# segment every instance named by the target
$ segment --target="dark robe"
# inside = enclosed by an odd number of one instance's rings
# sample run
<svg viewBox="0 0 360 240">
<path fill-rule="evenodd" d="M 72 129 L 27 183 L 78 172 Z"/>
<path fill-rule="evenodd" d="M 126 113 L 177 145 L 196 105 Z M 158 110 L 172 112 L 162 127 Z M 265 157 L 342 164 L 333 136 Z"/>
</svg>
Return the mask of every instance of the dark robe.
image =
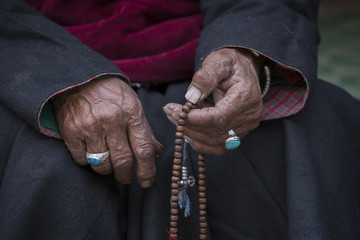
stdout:
<svg viewBox="0 0 360 240">
<path fill-rule="evenodd" d="M 341 89 L 317 79 L 316 48 L 319 39 L 316 24 L 317 1 L 214 1 L 203 1 L 204 25 L 196 57 L 196 67 L 211 52 L 223 46 L 242 46 L 254 49 L 281 63 L 300 70 L 306 77 L 310 85 L 310 94 L 305 108 L 295 115 L 285 118 L 261 122 L 260 126 L 243 139 L 240 148 L 221 156 L 207 155 L 208 239 L 359 239 L 360 219 L 359 200 L 360 118 L 360 103 Z M 76 166 L 63 142 L 40 133 L 38 123 L 39 110 L 45 99 L 58 90 L 81 83 L 103 72 L 120 72 L 111 62 L 85 46 L 59 26 L 49 21 L 22 2 L 2 0 L 0 14 L 0 73 L 0 124 L 1 128 L 0 149 L 0 239 L 100 239 L 153 240 L 166 239 L 169 219 L 170 180 L 175 128 L 167 119 L 161 108 L 168 102 L 183 103 L 188 81 L 136 89 L 144 106 L 145 112 L 156 137 L 164 146 L 164 150 L 156 161 L 158 170 L 155 184 L 149 189 L 141 189 L 136 181 L 129 185 L 121 185 L 110 176 L 99 176 L 89 168 Z M 193 203 L 190 218 L 179 217 L 180 240 L 198 239 L 198 223 L 197 190 L 195 186 L 188 192 Z M 196 162 L 192 161 L 190 174 L 196 176 Z M 194 160 L 197 153 L 192 152 Z M 234 22 L 244 23 L 237 26 Z"/>
</svg>

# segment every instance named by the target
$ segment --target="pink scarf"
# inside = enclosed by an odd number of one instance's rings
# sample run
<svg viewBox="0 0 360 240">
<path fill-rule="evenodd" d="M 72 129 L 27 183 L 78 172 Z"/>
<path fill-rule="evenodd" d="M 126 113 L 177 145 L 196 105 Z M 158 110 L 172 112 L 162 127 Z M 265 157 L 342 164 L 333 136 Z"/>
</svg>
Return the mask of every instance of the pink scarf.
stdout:
<svg viewBox="0 0 360 240">
<path fill-rule="evenodd" d="M 45 16 L 61 25 L 85 44 L 110 60 L 129 77 L 132 82 L 145 83 L 162 83 L 179 81 L 191 78 L 194 70 L 194 56 L 198 44 L 202 21 L 198 0 L 67 0 L 25 0 Z"/>
</svg>

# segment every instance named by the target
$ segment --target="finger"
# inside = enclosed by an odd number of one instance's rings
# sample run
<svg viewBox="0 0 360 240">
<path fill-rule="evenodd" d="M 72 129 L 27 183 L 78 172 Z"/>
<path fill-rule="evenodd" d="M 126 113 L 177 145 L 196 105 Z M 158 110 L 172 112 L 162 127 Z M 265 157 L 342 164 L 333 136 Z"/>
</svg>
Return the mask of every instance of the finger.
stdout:
<svg viewBox="0 0 360 240">
<path fill-rule="evenodd" d="M 189 112 L 185 121 L 186 122 L 184 127 L 188 128 L 197 129 L 203 129 L 205 125 L 210 131 L 213 128 L 222 128 L 222 126 L 226 124 L 222 112 L 218 108 L 214 107 L 207 108 L 206 107 L 201 109 L 194 109 Z M 172 103 L 168 103 L 164 108 L 164 110 L 168 117 L 170 121 L 176 125 L 176 124 L 179 119 L 179 114 L 181 110 L 181 105 Z"/>
<path fill-rule="evenodd" d="M 86 143 L 86 149 L 88 153 L 103 153 L 108 151 L 108 148 L 106 144 L 104 133 L 100 133 L 102 134 L 95 135 L 95 134 L 90 137 L 86 137 L 85 139 Z M 112 165 L 110 159 L 108 157 L 103 163 L 95 164 L 97 165 L 91 164 L 91 168 L 96 172 L 102 175 L 106 175 L 112 173 Z"/>
<path fill-rule="evenodd" d="M 252 94 L 246 94 L 250 96 L 242 97 L 242 93 L 237 90 L 238 86 L 233 85 L 235 87 L 230 88 L 223 98 L 219 99 L 214 107 L 207 107 L 200 109 L 195 109 L 191 110 L 187 116 L 186 122 L 185 126 L 191 128 L 200 128 L 203 126 L 210 128 L 215 128 L 224 130 L 228 130 L 229 125 L 231 127 L 233 126 L 229 124 L 232 122 L 236 124 L 236 122 L 243 123 L 238 121 L 242 116 L 251 118 L 251 116 L 247 116 L 261 111 L 261 98 L 257 100 L 256 95 Z M 179 113 L 181 112 L 181 106 L 171 103 L 166 105 L 164 110 L 167 114 L 169 116 L 173 118 L 177 121 L 179 117 Z"/>
<path fill-rule="evenodd" d="M 216 128 L 209 128 L 204 125 L 200 127 L 195 129 L 187 127 L 186 123 L 183 127 L 184 127 L 183 131 L 186 136 L 191 136 L 191 138 L 197 141 L 199 141 L 208 145 L 215 146 L 219 146 L 227 137 L 227 132 L 225 132 Z M 177 125 L 177 120 L 179 119 L 179 115 L 178 113 L 180 108 L 181 110 L 181 105 L 177 104 L 174 104 L 170 103 L 163 108 L 165 113 L 166 113 L 169 120 L 175 125 Z"/>
<path fill-rule="evenodd" d="M 67 147 L 70 152 L 73 159 L 78 165 L 83 166 L 87 165 L 88 164 L 86 160 L 86 155 L 85 150 L 86 152 L 85 142 L 79 138 L 65 139 L 64 137 L 64 141 Z"/>
<path fill-rule="evenodd" d="M 214 147 L 215 146 L 210 146 L 194 140 L 186 136 L 184 138 L 186 139 L 194 150 L 200 153 L 204 153 L 217 155 L 221 155 L 227 152 L 227 150 L 223 147 L 225 146 L 219 146 L 221 145 Z"/>
<path fill-rule="evenodd" d="M 176 126 L 178 125 L 177 120 L 176 120 L 170 116 L 168 114 L 167 116 L 168 120 Z"/>
<path fill-rule="evenodd" d="M 179 118 L 179 115 L 182 110 L 182 105 L 174 103 L 169 103 L 163 107 L 163 110 L 166 114 L 168 118 L 173 124 L 177 125 L 177 122 Z"/>
<path fill-rule="evenodd" d="M 154 136 L 154 140 L 155 144 L 154 142 L 155 148 L 155 154 L 157 154 L 157 155 L 161 153 L 164 147 L 163 146 L 160 142 L 155 139 L 155 138 Z"/>
<path fill-rule="evenodd" d="M 78 165 L 83 166 L 88 164 L 86 160 L 86 152 L 85 154 L 86 149 L 85 140 L 80 137 L 81 135 L 79 132 L 79 128 L 76 126 L 74 122 L 69 119 L 67 119 L 67 120 L 64 124 L 59 126 L 60 127 L 60 131 L 66 145 L 71 154 L 73 159 Z"/>
<path fill-rule="evenodd" d="M 133 175 L 132 171 L 133 161 L 133 156 L 128 140 L 127 133 L 125 129 L 119 127 L 119 128 L 114 131 L 109 132 L 106 139 L 107 140 L 107 144 L 109 148 L 111 159 L 115 177 L 118 181 L 124 184 L 129 184 L 132 180 Z"/>
<path fill-rule="evenodd" d="M 212 92 L 219 82 L 228 78 L 233 74 L 233 63 L 231 58 L 220 52 L 214 52 L 207 57 L 203 63 L 201 68 L 194 74 L 192 81 L 186 94 L 185 95 L 186 99 L 194 104 L 205 99 Z"/>
<path fill-rule="evenodd" d="M 137 163 L 137 174 L 138 180 L 140 184 L 143 188 L 147 188 L 151 186 L 154 180 L 156 172 L 155 158 L 156 150 L 157 149 L 159 150 L 160 146 L 156 147 L 157 143 L 154 142 L 155 137 L 154 137 L 151 129 L 147 121 L 143 115 L 137 117 L 133 116 L 129 123 L 128 130 L 130 143 L 134 153 Z"/>
<path fill-rule="evenodd" d="M 188 129 L 184 127 L 183 132 L 185 136 L 191 138 L 192 141 L 195 141 L 201 143 L 210 147 L 213 147 L 224 146 L 225 141 L 229 138 L 229 131 L 224 131 L 220 133 L 219 132 L 219 136 L 209 135 L 205 130 L 201 131 L 195 131 L 191 129 Z M 251 131 L 257 127 L 257 124 L 250 124 L 247 126 L 242 126 L 239 128 L 231 128 L 235 133 L 236 135 L 242 139 L 245 136 Z"/>
<path fill-rule="evenodd" d="M 228 132 L 226 131 L 220 131 L 213 129 L 209 131 L 206 130 L 208 129 L 199 130 L 195 130 L 184 127 L 183 132 L 185 136 L 190 137 L 194 141 L 201 143 L 210 147 L 213 147 L 222 146 L 225 141 L 228 137 Z M 217 133 L 215 134 L 212 132 L 216 131 Z"/>
<path fill-rule="evenodd" d="M 236 132 L 241 136 L 257 127 L 259 123 L 260 118 L 262 111 L 258 111 L 254 108 L 252 111 L 241 114 L 229 118 L 229 122 L 225 127 L 220 124 L 212 123 L 214 126 L 209 127 L 204 119 L 199 120 L 199 125 L 194 125 L 191 118 L 197 118 L 197 116 L 192 116 L 188 115 L 187 121 L 184 127 L 184 134 L 192 138 L 197 141 L 213 146 L 219 145 L 219 142 L 225 140 L 229 129 L 238 130 L 234 132 Z M 171 103 L 166 105 L 163 109 L 167 116 L 170 121 L 176 126 L 179 118 L 179 113 L 181 105 Z M 212 111 L 210 110 L 213 108 L 205 109 L 193 109 L 191 113 L 195 113 L 205 111 L 205 115 Z M 215 116 L 211 118 L 219 118 Z"/>
<path fill-rule="evenodd" d="M 212 96 L 215 104 L 219 102 L 219 101 L 225 97 L 226 93 L 226 92 L 223 91 L 218 88 L 215 88 L 213 92 L 212 91 Z"/>
</svg>

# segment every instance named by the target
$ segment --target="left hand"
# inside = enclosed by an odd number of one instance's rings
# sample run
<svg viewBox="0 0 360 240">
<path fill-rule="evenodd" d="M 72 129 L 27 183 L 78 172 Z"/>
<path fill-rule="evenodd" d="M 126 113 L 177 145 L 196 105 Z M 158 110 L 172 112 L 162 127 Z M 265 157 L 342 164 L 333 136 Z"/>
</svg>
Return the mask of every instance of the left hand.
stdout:
<svg viewBox="0 0 360 240">
<path fill-rule="evenodd" d="M 136 160 L 136 169 L 138 181 L 143 188 L 149 188 L 154 181 L 156 172 L 155 156 L 162 151 L 162 145 L 157 141 L 147 120 L 141 103 L 136 94 L 129 84 L 118 78 L 110 78 L 93 80 L 87 83 L 60 94 L 54 99 L 53 103 L 60 131 L 65 143 L 71 154 L 74 161 L 79 165 L 89 165 L 86 158 L 86 152 L 95 153 L 110 152 L 109 158 L 103 163 L 90 166 L 94 171 L 100 174 L 105 175 L 113 173 L 116 179 L 123 184 L 127 184 L 131 182 L 133 177 L 133 169 L 134 161 Z"/>
<path fill-rule="evenodd" d="M 263 110 L 263 106 L 259 81 L 259 73 L 264 61 L 262 57 L 258 58 L 254 57 L 250 51 L 233 48 L 223 48 L 208 55 L 201 67 L 194 75 L 185 98 L 192 103 L 196 103 L 203 100 L 208 96 L 212 94 L 215 103 L 215 107 L 208 107 L 200 109 L 194 109 L 189 112 L 184 128 L 184 135 L 191 145 L 193 149 L 201 153 L 222 154 L 227 151 L 223 145 L 224 141 L 228 138 L 228 132 L 231 128 L 241 138 L 259 125 L 260 120 Z M 174 103 L 169 103 L 163 108 L 169 120 L 176 125 L 182 105 Z"/>
</svg>

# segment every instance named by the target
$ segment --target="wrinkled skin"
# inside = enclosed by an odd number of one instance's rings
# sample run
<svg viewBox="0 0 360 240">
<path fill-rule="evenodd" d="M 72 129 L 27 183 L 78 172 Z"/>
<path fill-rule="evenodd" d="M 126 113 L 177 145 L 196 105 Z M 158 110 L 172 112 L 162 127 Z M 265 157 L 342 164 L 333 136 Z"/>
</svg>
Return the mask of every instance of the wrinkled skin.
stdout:
<svg viewBox="0 0 360 240">
<path fill-rule="evenodd" d="M 188 115 L 184 129 L 184 135 L 194 149 L 199 152 L 217 154 L 222 154 L 227 151 L 223 145 L 224 141 L 228 138 L 228 132 L 231 128 L 238 136 L 243 137 L 258 126 L 263 111 L 263 107 L 258 76 L 264 61 L 262 57 L 258 58 L 254 57 L 252 53 L 248 51 L 231 48 L 224 48 L 210 54 L 204 61 L 201 68 L 193 75 L 192 82 L 186 95 L 187 100 L 193 103 L 203 100 L 212 93 L 215 104 L 213 107 L 192 110 Z M 175 124 L 179 118 L 179 114 L 181 111 L 181 105 L 174 103 L 170 103 L 163 107 L 170 121 Z"/>
<path fill-rule="evenodd" d="M 55 99 L 53 103 L 54 105 L 60 132 L 75 162 L 80 165 L 87 165 L 86 156 L 85 151 L 92 153 L 100 153 L 110 150 L 110 159 L 101 164 L 91 166 L 93 170 L 102 175 L 106 175 L 114 172 L 116 179 L 122 183 L 126 184 L 131 182 L 132 178 L 132 168 L 134 156 L 137 161 L 137 175 L 140 185 L 145 188 L 150 187 L 154 180 L 156 172 L 155 159 L 155 155 L 162 151 L 162 145 L 155 139 L 150 126 L 145 117 L 141 103 L 132 89 L 128 84 L 117 78 L 107 78 L 109 79 L 96 80 L 88 83 L 62 95 Z"/>
<path fill-rule="evenodd" d="M 91 166 L 93 170 L 102 175 L 113 173 L 118 181 L 124 184 L 130 183 L 132 179 L 132 167 L 134 158 L 137 162 L 137 177 L 141 186 L 145 188 L 150 187 L 154 180 L 156 172 L 155 157 L 162 149 L 162 145 L 155 139 L 140 102 L 135 93 L 128 84 L 117 78 L 110 78 L 106 79 L 95 80 L 59 95 L 53 102 L 60 132 L 75 162 L 80 165 L 87 165 L 85 152 L 98 153 L 110 150 L 110 157 L 102 164 Z M 211 92 L 216 103 L 214 107 L 193 110 L 189 113 L 184 130 L 185 137 L 196 151 L 204 153 L 222 154 L 226 152 L 223 143 L 228 136 L 228 130 L 233 129 L 241 138 L 258 126 L 262 112 L 262 102 L 258 77 L 263 60 L 259 58 L 255 59 L 248 51 L 229 48 L 224 48 L 210 54 L 204 61 L 201 68 L 195 74 L 185 97 L 193 103 L 204 100 Z M 175 124 L 181 111 L 181 105 L 174 103 L 169 103 L 163 108 L 169 120 Z"/>
</svg>

